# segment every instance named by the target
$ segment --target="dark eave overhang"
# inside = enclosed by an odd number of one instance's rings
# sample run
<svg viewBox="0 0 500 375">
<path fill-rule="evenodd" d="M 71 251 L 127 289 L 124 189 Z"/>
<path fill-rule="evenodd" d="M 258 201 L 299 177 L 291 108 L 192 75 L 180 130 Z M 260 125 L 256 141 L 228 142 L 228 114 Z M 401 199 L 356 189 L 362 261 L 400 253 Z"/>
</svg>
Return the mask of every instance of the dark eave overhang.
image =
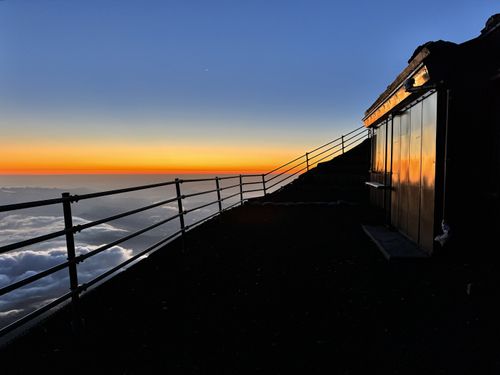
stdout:
<svg viewBox="0 0 500 375">
<path fill-rule="evenodd" d="M 500 13 L 490 17 L 479 36 L 458 45 L 454 43 L 441 40 L 424 44 L 416 49 L 407 66 L 367 110 L 363 119 L 364 125 L 370 127 L 385 119 L 391 112 L 399 109 L 436 86 L 462 90 L 479 90 L 490 82 L 498 80 L 500 72 Z M 412 77 L 414 82 L 411 86 L 407 84 Z"/>
<path fill-rule="evenodd" d="M 411 61 L 409 64 L 387 88 L 366 112 L 363 121 L 365 126 L 369 127 L 373 125 L 401 103 L 412 94 L 411 92 L 407 92 L 404 86 L 405 82 L 411 77 L 415 80 L 414 85 L 415 87 L 422 86 L 429 81 L 430 78 L 428 70 L 423 61 L 429 56 L 430 52 L 427 48 L 423 48 Z"/>
</svg>

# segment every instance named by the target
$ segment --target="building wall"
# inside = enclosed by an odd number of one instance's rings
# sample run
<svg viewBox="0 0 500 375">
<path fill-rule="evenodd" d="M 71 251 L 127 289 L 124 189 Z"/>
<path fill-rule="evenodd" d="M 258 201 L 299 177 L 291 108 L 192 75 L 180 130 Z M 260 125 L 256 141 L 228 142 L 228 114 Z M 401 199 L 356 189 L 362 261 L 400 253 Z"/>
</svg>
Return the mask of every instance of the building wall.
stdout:
<svg viewBox="0 0 500 375">
<path fill-rule="evenodd" d="M 416 102 L 379 124 L 374 130 L 373 149 L 373 162 L 371 174 L 371 180 L 391 187 L 386 190 L 371 190 L 371 201 L 375 206 L 386 209 L 386 218 L 388 222 L 418 244 L 425 250 L 429 252 L 433 251 L 435 233 L 434 228 L 436 153 L 437 108 L 437 92 L 422 97 Z"/>
<path fill-rule="evenodd" d="M 370 173 L 370 180 L 373 182 L 377 182 L 381 184 L 386 184 L 387 154 L 387 119 L 373 129 L 372 144 L 372 165 Z M 370 200 L 373 205 L 381 209 L 386 208 L 386 198 L 383 190 L 375 189 L 370 190 Z"/>
</svg>

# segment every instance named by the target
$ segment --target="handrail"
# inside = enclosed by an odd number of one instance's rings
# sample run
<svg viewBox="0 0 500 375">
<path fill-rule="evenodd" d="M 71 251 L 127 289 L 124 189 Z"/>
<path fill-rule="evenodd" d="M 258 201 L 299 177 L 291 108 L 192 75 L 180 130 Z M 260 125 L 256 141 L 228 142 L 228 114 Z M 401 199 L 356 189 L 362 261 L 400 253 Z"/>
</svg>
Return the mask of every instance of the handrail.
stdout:
<svg viewBox="0 0 500 375">
<path fill-rule="evenodd" d="M 142 190 L 171 185 L 175 184 L 174 180 L 168 182 L 160 183 L 133 187 L 106 191 L 96 193 L 92 193 L 80 195 L 72 195 L 72 202 L 79 202 L 77 201 L 100 197 L 124 193 Z"/>
<path fill-rule="evenodd" d="M 65 228 L 55 232 L 42 235 L 0 247 L 0 254 L 60 237 L 65 235 L 68 254 L 68 260 L 20 280 L 0 288 L 0 297 L 66 268 L 70 271 L 73 281 L 70 291 L 12 323 L 0 329 L 0 337 L 70 299 L 76 305 L 79 296 L 91 286 L 111 276 L 133 262 L 162 245 L 185 235 L 187 231 L 216 216 L 236 206 L 241 205 L 250 198 L 244 194 L 261 192 L 264 196 L 277 186 L 317 164 L 321 161 L 342 152 L 363 139 L 367 138 L 361 127 L 339 137 L 263 174 L 247 174 L 216 177 L 178 179 L 157 183 L 73 196 L 66 192 L 59 198 L 4 205 L 0 206 L 0 212 L 6 212 L 44 206 L 62 204 L 63 208 Z M 72 225 L 71 205 L 86 200 L 119 194 L 174 185 L 176 186 L 176 193 L 174 197 L 83 224 Z M 74 255 L 74 242 L 73 235 L 93 227 L 161 206 L 173 202 L 178 202 L 178 212 L 157 222 L 83 254 Z M 178 230 L 89 281 L 78 285 L 77 265 L 88 259 L 131 239 L 139 236 L 176 219 L 179 219 L 180 226 Z M 182 201 L 194 197 L 217 192 L 217 199 L 185 210 Z M 217 210 L 189 225 L 184 225 L 184 217 L 200 209 L 218 204 Z M 214 182 L 213 188 L 201 191 L 182 194 L 181 185 L 186 184 L 206 183 Z M 220 186 L 219 181 L 239 179 L 238 183 L 227 186 Z M 222 195 L 227 191 L 239 187 L 239 192 Z M 256 185 L 259 186 L 245 191 L 245 185 Z M 236 202 L 228 202 L 224 208 L 222 203 L 237 197 Z M 257 177 L 262 181 L 254 181 Z M 75 314 L 74 319 L 80 319 Z M 69 248 L 73 249 L 72 256 Z M 314 160 L 321 156 L 320 160 Z"/>
<path fill-rule="evenodd" d="M 86 229 L 105 223 L 141 212 L 166 204 L 173 202 L 177 200 L 177 198 L 172 198 L 159 202 L 155 203 L 151 205 L 136 209 L 112 216 L 85 224 L 76 225 L 74 228 L 76 233 Z"/>
</svg>

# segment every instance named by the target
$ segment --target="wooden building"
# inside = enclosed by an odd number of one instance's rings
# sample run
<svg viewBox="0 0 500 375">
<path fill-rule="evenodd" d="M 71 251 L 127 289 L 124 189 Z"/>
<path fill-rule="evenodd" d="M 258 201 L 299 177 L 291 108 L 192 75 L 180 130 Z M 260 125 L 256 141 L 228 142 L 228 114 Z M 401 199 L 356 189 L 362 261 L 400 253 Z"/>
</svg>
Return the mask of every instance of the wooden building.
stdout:
<svg viewBox="0 0 500 375">
<path fill-rule="evenodd" d="M 372 164 L 370 172 L 371 203 L 383 210 L 385 222 L 402 233 L 429 254 L 451 244 L 458 239 L 462 240 L 487 237 L 499 229 L 500 151 L 500 13 L 491 17 L 478 37 L 460 44 L 442 41 L 430 42 L 418 47 L 404 69 L 364 114 L 364 125 L 372 130 Z"/>
</svg>

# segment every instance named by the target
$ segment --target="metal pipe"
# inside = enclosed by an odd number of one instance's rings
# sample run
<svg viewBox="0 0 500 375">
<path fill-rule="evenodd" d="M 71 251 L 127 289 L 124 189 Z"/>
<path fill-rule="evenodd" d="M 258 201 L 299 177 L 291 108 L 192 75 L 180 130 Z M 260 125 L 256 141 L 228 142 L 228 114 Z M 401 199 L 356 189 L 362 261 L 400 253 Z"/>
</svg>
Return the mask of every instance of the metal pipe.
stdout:
<svg viewBox="0 0 500 375">
<path fill-rule="evenodd" d="M 309 151 L 309 153 L 312 153 L 329 145 L 335 142 L 340 140 L 340 137 L 339 137 L 335 139 L 321 146 L 320 146 L 313 150 Z M 347 136 L 353 133 L 365 128 L 364 126 L 361 126 L 343 135 L 346 136 Z"/>
<path fill-rule="evenodd" d="M 242 179 L 242 175 L 240 175 L 240 180 L 239 178 L 240 184 L 240 203 L 243 204 L 243 188 Z"/>
<path fill-rule="evenodd" d="M 56 238 L 62 236 L 66 234 L 66 230 L 60 230 L 60 231 L 32 238 L 33 239 L 26 240 L 11 244 L 0 247 L 0 254 L 27 246 L 45 241 L 51 239 Z"/>
<path fill-rule="evenodd" d="M 190 230 L 190 229 L 195 227 L 204 222 L 218 215 L 219 213 L 217 212 L 215 213 L 214 213 L 193 223 L 187 226 L 186 228 Z"/>
<path fill-rule="evenodd" d="M 237 175 L 233 175 L 235 176 L 231 176 L 219 177 L 219 180 L 234 179 L 240 177 Z"/>
<path fill-rule="evenodd" d="M 217 195 L 219 210 L 219 212 L 222 212 L 222 208 L 221 193 L 219 179 L 218 177 L 215 178 L 216 184 Z"/>
<path fill-rule="evenodd" d="M 26 315 L 20 319 L 12 323 L 7 326 L 0 329 L 0 337 L 1 337 L 32 320 L 44 313 L 57 306 L 71 297 L 73 293 L 69 292 L 62 296 L 52 301 L 46 305 Z"/>
<path fill-rule="evenodd" d="M 244 193 L 248 193 L 262 191 L 262 188 L 258 188 L 256 189 L 244 190 Z"/>
<path fill-rule="evenodd" d="M 181 183 L 179 179 L 177 178 L 176 177 L 175 182 L 176 190 L 178 206 L 178 210 L 180 225 L 181 230 L 183 237 L 185 233 L 185 227 L 184 216 L 183 205 L 182 201 L 183 197 L 181 194 L 180 183 Z"/>
<path fill-rule="evenodd" d="M 209 190 L 195 193 L 187 194 L 184 195 L 183 198 L 187 198 L 196 196 L 203 195 L 216 192 L 218 190 L 214 189 L 213 190 Z M 212 181 L 211 179 L 210 181 Z"/>
<path fill-rule="evenodd" d="M 242 186 L 243 184 L 243 186 L 250 185 L 254 185 L 261 184 L 261 182 L 260 181 L 257 181 L 253 182 L 243 182 Z M 245 175 L 245 177 L 249 177 L 247 176 Z"/>
<path fill-rule="evenodd" d="M 234 188 L 239 187 L 239 183 L 237 184 L 236 184 L 220 188 L 221 191 L 230 189 Z"/>
<path fill-rule="evenodd" d="M 0 247 L 0 253 L 26 246 L 64 235 L 66 238 L 68 261 L 0 289 L 0 295 L 10 292 L 67 267 L 70 275 L 70 292 L 0 331 L 0 336 L 10 327 L 21 325 L 57 305 L 68 298 L 72 298 L 74 311 L 74 329 L 82 323 L 77 310 L 79 303 L 79 293 L 99 281 L 107 277 L 121 268 L 163 243 L 180 234 L 184 235 L 187 230 L 235 206 L 244 202 L 244 193 L 263 191 L 265 196 L 268 190 L 302 172 L 311 168 L 311 160 L 338 146 L 338 144 L 313 156 L 311 154 L 341 140 L 342 152 L 346 152 L 347 148 L 359 140 L 357 132 L 365 127 L 361 127 L 350 132 L 311 151 L 306 153 L 306 167 L 298 170 L 283 179 L 268 187 L 267 183 L 304 164 L 303 161 L 266 181 L 266 176 L 300 160 L 303 155 L 265 174 L 243 175 L 220 177 L 215 177 L 216 189 L 182 196 L 180 184 L 184 182 L 197 182 L 210 181 L 214 178 L 191 179 L 185 180 L 177 179 L 167 182 L 81 195 L 81 196 L 64 193 L 62 198 L 30 202 L 0 206 L 0 212 L 57 204 L 62 202 L 63 206 L 65 229 L 60 231 L 2 247 Z M 180 213 L 174 216 L 131 234 L 88 253 L 76 256 L 75 249 L 74 233 L 100 224 L 150 209 L 177 200 Z M 71 203 L 82 200 L 159 187 L 176 184 L 176 196 L 177 197 L 82 225 L 73 226 L 71 207 Z M 77 264 L 120 243 L 137 236 L 176 218 L 179 217 L 181 229 L 172 235 L 164 239 L 123 263 L 117 266 L 93 280 L 83 285 L 78 284 Z M 184 215 L 190 212 L 218 202 L 219 211 L 189 226 L 185 226 Z M 187 197 L 211 193 L 216 191 L 218 200 L 184 212 L 182 200 Z M 239 178 L 239 184 L 221 188 L 219 180 L 232 179 Z M 223 198 L 220 191 L 238 187 L 240 192 Z M 241 196 L 238 201 L 223 209 L 222 202 L 237 196 Z M 243 177 L 261 177 L 262 182 L 243 182 Z M 262 183 L 262 189 L 243 190 L 245 185 L 259 184 Z M 339 151 L 338 150 L 319 160 L 330 157 Z M 351 142 L 346 142 L 354 138 L 358 138 Z M 370 128 L 367 134 L 370 138 Z"/>
<path fill-rule="evenodd" d="M 112 195 L 142 190 L 171 185 L 175 184 L 175 181 L 168 181 L 170 182 L 161 183 L 146 185 L 139 186 L 127 188 L 112 190 L 102 192 L 86 194 L 82 195 L 71 195 L 71 201 L 76 201 L 94 198 L 99 197 Z"/>
<path fill-rule="evenodd" d="M 239 195 L 240 195 L 240 192 L 237 192 L 237 193 L 230 195 L 226 197 L 224 197 L 220 200 L 224 201 L 230 199 Z"/>
<path fill-rule="evenodd" d="M 266 176 L 274 172 L 279 170 L 284 167 L 290 165 L 290 164 L 299 160 L 303 157 L 301 156 L 298 157 L 274 169 L 270 171 L 265 174 Z"/>
<path fill-rule="evenodd" d="M 306 161 L 304 160 L 288 169 L 274 176 L 267 180 L 267 182 L 269 182 L 294 169 L 304 164 Z M 300 157 L 303 158 L 303 156 Z M 303 169 L 305 169 L 304 167 Z"/>
<path fill-rule="evenodd" d="M 66 234 L 66 242 L 68 266 L 70 285 L 72 306 L 73 320 L 73 329 L 77 334 L 81 329 L 81 324 L 79 306 L 78 280 L 76 256 L 75 251 L 75 244 L 74 240 L 70 193 L 66 192 L 62 193 L 63 203 L 63 211 Z"/>
<path fill-rule="evenodd" d="M 52 274 L 65 268 L 69 265 L 69 262 L 64 262 L 48 269 L 26 278 L 8 285 L 0 289 L 0 296 L 8 293 L 14 290 L 22 287 L 40 279 L 47 276 Z"/>
<path fill-rule="evenodd" d="M 157 227 L 173 220 L 181 216 L 177 214 L 147 227 L 137 231 L 131 234 L 114 241 L 108 244 L 102 246 L 85 254 L 79 255 L 76 259 L 78 263 L 82 262 L 88 258 L 89 258 L 111 248 L 112 247 L 124 242 L 128 240 L 136 237 Z"/>
<path fill-rule="evenodd" d="M 0 212 L 4 212 L 21 209 L 31 208 L 49 205 L 58 204 L 63 202 L 63 199 L 59 198 L 55 198 L 57 199 L 52 199 L 35 201 L 5 205 L 1 205 L 0 208 Z"/>
<path fill-rule="evenodd" d="M 309 159 L 309 161 L 311 161 L 316 158 L 323 154 L 328 152 L 337 147 L 341 146 L 341 144 L 339 144 L 328 148 L 315 155 L 311 156 Z M 340 152 L 340 149 L 339 150 Z"/>
<path fill-rule="evenodd" d="M 267 188 L 270 189 L 279 184 L 294 176 L 299 173 L 305 170 L 306 169 L 305 167 L 301 169 L 279 181 L 275 183 L 269 187 Z"/>
<path fill-rule="evenodd" d="M 214 201 L 213 201 L 190 209 L 186 209 L 184 212 L 184 214 L 190 213 L 200 209 L 214 204 L 218 202 L 218 200 Z"/>
<path fill-rule="evenodd" d="M 153 204 L 142 208 L 136 209 L 119 214 L 92 222 L 86 224 L 80 225 L 75 226 L 73 232 L 77 232 L 111 221 L 121 218 L 150 209 L 169 203 L 173 202 L 177 200 L 177 198 L 173 198 L 159 202 Z"/>
<path fill-rule="evenodd" d="M 83 291 L 87 290 L 91 286 L 109 276 L 125 266 L 136 260 L 151 251 L 155 248 L 177 236 L 183 232 L 180 230 L 173 234 L 159 241 L 153 245 L 144 250 L 111 269 L 102 274 L 98 276 L 92 280 L 82 285 L 80 288 Z"/>
</svg>

